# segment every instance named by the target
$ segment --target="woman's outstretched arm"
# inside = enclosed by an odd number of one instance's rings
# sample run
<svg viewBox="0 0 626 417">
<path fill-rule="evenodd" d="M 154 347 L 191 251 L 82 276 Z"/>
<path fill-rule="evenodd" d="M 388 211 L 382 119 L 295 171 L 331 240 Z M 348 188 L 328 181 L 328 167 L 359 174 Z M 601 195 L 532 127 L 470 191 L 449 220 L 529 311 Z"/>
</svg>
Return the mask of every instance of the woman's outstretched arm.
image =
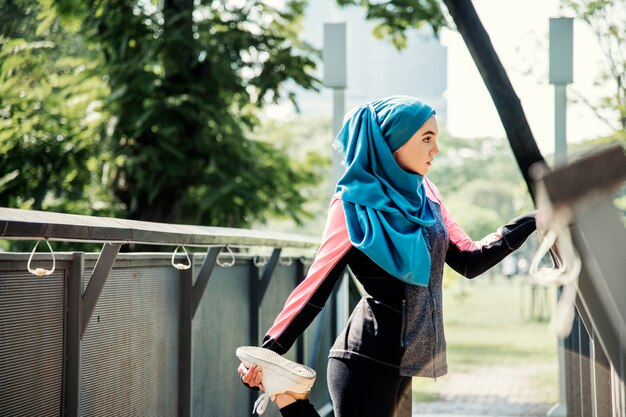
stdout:
<svg viewBox="0 0 626 417">
<path fill-rule="evenodd" d="M 520 247 L 530 234 L 536 230 L 536 213 L 532 212 L 515 218 L 491 234 L 479 241 L 473 241 L 463 230 L 447 210 L 436 187 L 430 180 L 426 179 L 425 186 L 429 196 L 439 203 L 443 219 L 450 236 L 449 246 L 446 255 L 446 263 L 456 271 L 467 278 L 473 278 L 485 272 Z"/>
<path fill-rule="evenodd" d="M 468 278 L 473 278 L 485 272 L 498 263 L 521 246 L 527 238 L 536 228 L 535 213 L 533 212 L 528 214 L 520 216 L 512 220 L 502 227 L 497 232 L 478 242 L 475 242 L 475 247 L 462 249 L 451 240 L 446 255 L 446 263 L 457 272 Z"/>
</svg>

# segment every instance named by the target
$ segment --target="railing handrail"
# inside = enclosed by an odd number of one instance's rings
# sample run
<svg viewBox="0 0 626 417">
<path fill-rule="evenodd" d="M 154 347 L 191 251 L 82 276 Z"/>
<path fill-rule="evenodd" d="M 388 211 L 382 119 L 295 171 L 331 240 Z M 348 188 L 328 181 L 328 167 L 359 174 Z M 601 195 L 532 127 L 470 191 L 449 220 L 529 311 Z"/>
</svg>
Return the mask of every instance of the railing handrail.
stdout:
<svg viewBox="0 0 626 417">
<path fill-rule="evenodd" d="M 104 217 L 99 217 L 42 211 L 7 208 L 0 208 L 0 239 L 15 240 L 30 240 L 45 239 L 68 242 L 105 243 L 129 243 L 159 245 L 207 246 L 216 245 L 269 246 L 276 248 L 302 248 L 313 249 L 319 246 L 320 240 L 315 236 L 232 228 L 160 223 Z"/>
<path fill-rule="evenodd" d="M 595 195 L 608 195 L 618 189 L 626 179 L 626 157 L 624 153 L 624 149 L 621 144 L 613 144 L 592 154 L 551 171 L 544 166 L 538 164 L 532 167 L 534 180 L 543 182 L 552 206 L 571 205 Z"/>
</svg>

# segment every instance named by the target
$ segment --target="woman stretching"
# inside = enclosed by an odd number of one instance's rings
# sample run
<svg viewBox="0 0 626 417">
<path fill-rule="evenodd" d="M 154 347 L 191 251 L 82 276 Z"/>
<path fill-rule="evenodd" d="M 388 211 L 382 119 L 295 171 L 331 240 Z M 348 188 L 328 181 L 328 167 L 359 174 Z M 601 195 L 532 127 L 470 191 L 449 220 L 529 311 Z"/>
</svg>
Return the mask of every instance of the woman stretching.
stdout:
<svg viewBox="0 0 626 417">
<path fill-rule="evenodd" d="M 447 373 L 442 304 L 442 279 L 444 262 L 465 277 L 473 278 L 486 271 L 519 247 L 536 228 L 534 213 L 519 217 L 480 241 L 472 241 L 447 211 L 437 188 L 426 176 L 439 151 L 437 140 L 439 132 L 433 108 L 412 97 L 393 96 L 360 106 L 348 115 L 334 145 L 342 154 L 347 169 L 337 184 L 336 192 L 330 203 L 327 222 L 321 245 L 304 281 L 294 289 L 264 339 L 263 348 L 274 351 L 264 356 L 258 348 L 240 348 L 237 353 L 243 360 L 238 370 L 244 383 L 253 388 L 264 388 L 278 405 L 283 416 L 318 416 L 305 396 L 313 382 L 307 368 L 294 369 L 295 364 L 277 355 L 286 353 L 323 307 L 347 265 L 362 285 L 365 293 L 329 352 L 328 385 L 336 417 L 392 417 L 405 390 L 411 390 L 411 377 L 437 378 Z M 286 381 L 294 376 L 291 388 L 276 381 Z M 274 375 L 264 379 L 263 371 Z"/>
</svg>

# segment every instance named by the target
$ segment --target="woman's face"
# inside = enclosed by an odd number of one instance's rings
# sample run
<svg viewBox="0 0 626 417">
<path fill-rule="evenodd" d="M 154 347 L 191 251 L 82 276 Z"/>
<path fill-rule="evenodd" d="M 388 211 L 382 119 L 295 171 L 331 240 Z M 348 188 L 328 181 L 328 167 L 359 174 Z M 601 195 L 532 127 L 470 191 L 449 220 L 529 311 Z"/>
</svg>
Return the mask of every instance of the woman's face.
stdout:
<svg viewBox="0 0 626 417">
<path fill-rule="evenodd" d="M 422 175 L 426 175 L 433 162 L 435 155 L 439 153 L 439 149 L 437 143 L 437 139 L 439 132 L 435 117 L 431 116 L 417 132 L 402 146 L 394 153 L 394 157 L 399 166 L 404 170 Z"/>
</svg>

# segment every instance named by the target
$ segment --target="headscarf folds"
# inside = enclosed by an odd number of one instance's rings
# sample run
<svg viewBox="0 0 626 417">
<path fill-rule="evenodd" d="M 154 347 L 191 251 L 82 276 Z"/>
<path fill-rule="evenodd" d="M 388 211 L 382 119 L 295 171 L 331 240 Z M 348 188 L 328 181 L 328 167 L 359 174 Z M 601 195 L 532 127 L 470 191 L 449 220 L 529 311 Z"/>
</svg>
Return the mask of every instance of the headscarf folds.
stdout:
<svg viewBox="0 0 626 417">
<path fill-rule="evenodd" d="M 362 251 L 389 274 L 409 284 L 427 286 L 430 274 L 430 257 L 422 228 L 433 224 L 435 219 L 426 200 L 422 175 L 405 171 L 396 162 L 392 154 L 411 138 L 415 133 L 435 112 L 431 107 L 414 98 L 406 96 L 392 96 L 357 108 L 347 116 L 342 129 L 335 139 L 334 147 L 343 154 L 346 170 L 337 185 L 336 196 L 342 199 L 350 241 L 353 245 Z"/>
</svg>

